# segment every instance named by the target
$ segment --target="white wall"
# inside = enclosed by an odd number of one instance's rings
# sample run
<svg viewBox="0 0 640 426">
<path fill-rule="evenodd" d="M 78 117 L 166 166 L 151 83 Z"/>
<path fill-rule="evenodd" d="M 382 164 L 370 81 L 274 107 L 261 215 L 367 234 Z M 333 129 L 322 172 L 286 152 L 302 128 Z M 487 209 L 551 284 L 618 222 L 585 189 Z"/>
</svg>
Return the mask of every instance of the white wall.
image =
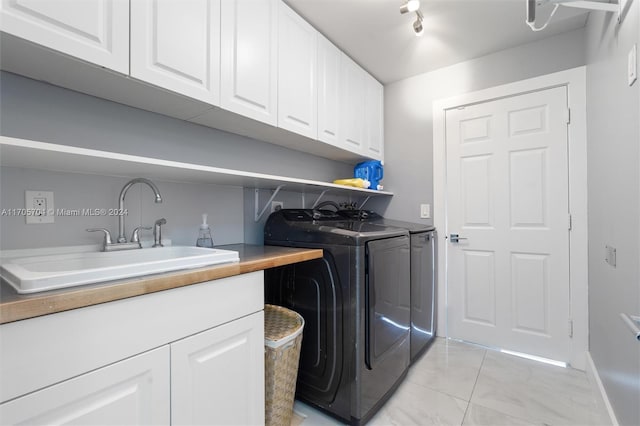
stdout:
<svg viewBox="0 0 640 426">
<path fill-rule="evenodd" d="M 388 218 L 433 224 L 433 220 L 419 219 L 419 204 L 428 203 L 433 206 L 432 101 L 469 92 L 584 65 L 584 28 L 506 50 L 396 82 L 385 87 L 385 177 L 382 183 L 396 194 L 391 200 L 372 200 L 370 206 L 385 213 Z"/>
<path fill-rule="evenodd" d="M 630 8 L 621 25 L 618 25 L 613 14 L 591 13 L 586 30 L 587 56 L 588 181 L 589 211 L 589 283 L 590 351 L 620 425 L 640 425 L 640 345 L 619 318 L 619 313 L 640 314 L 640 99 L 640 81 L 629 87 L 626 80 L 627 54 L 634 43 L 640 43 L 640 1 L 631 0 Z M 604 261 L 605 244 L 617 249 L 617 267 L 612 267 Z"/>
<path fill-rule="evenodd" d="M 0 72 L 0 135 L 81 147 L 279 175 L 327 181 L 352 175 L 351 165 L 322 158 L 111 102 L 5 72 Z M 131 232 L 133 225 L 148 224 L 161 216 L 168 219 L 164 235 L 180 245 L 194 242 L 201 213 L 207 212 L 212 216 L 215 244 L 261 241 L 262 230 L 252 224 L 248 235 L 244 230 L 244 209 L 254 212 L 253 198 L 245 207 L 242 188 L 207 185 L 192 185 L 157 182 L 166 202 L 154 205 L 148 187 L 133 188 L 127 198 L 127 207 L 132 209 L 127 221 L 127 232 Z M 117 207 L 118 192 L 128 179 L 3 168 L 0 178 L 0 208 L 24 208 L 24 190 L 54 190 L 56 208 Z M 0 221 L 0 245 L 1 249 L 81 244 L 100 241 L 99 235 L 86 233 L 84 228 L 102 226 L 117 232 L 117 219 L 105 217 L 82 218 L 76 217 L 59 218 L 54 225 L 24 225 L 24 218 L 1 216 Z"/>
</svg>

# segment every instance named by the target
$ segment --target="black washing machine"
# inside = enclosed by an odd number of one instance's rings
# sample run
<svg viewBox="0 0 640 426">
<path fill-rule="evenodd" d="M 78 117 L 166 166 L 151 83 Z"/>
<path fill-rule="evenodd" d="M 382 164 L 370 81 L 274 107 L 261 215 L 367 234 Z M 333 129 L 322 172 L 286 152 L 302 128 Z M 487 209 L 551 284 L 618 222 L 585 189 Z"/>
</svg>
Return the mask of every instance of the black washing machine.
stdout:
<svg viewBox="0 0 640 426">
<path fill-rule="evenodd" d="M 265 302 L 285 306 L 301 314 L 305 321 L 296 394 L 297 398 L 321 409 L 346 422 L 358 425 L 369 420 L 390 396 L 405 376 L 410 360 L 410 238 L 407 230 L 348 220 L 329 210 L 285 209 L 272 213 L 266 222 L 264 232 L 265 244 L 293 247 L 323 248 L 324 258 L 265 271 Z"/>
<path fill-rule="evenodd" d="M 437 290 L 435 276 L 436 254 L 436 232 L 434 226 L 387 219 L 372 211 L 347 209 L 338 211 L 339 215 L 353 221 L 403 228 L 409 231 L 411 242 L 411 260 L 410 264 L 411 288 L 411 362 L 415 361 L 428 348 L 435 338 L 436 334 L 436 316 Z"/>
</svg>

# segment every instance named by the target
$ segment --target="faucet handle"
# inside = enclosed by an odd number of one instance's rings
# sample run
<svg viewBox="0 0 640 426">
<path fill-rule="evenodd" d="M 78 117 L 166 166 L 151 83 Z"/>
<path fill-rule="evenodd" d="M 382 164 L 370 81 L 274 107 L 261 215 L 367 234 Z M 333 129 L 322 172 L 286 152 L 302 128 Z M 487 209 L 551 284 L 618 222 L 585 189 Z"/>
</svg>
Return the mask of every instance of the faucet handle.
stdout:
<svg viewBox="0 0 640 426">
<path fill-rule="evenodd" d="M 151 247 L 163 247 L 162 240 L 162 225 L 165 225 L 167 222 L 165 218 L 162 218 L 155 221 L 153 230 L 154 240 L 154 245 Z"/>
<path fill-rule="evenodd" d="M 88 232 L 103 232 L 104 234 L 104 245 L 112 244 L 111 235 L 108 229 L 102 228 L 90 228 L 85 230 Z"/>
<path fill-rule="evenodd" d="M 141 230 L 151 230 L 152 228 L 153 227 L 141 226 L 137 226 L 133 231 L 130 242 L 135 243 L 140 243 L 140 240 L 139 235 Z"/>
</svg>

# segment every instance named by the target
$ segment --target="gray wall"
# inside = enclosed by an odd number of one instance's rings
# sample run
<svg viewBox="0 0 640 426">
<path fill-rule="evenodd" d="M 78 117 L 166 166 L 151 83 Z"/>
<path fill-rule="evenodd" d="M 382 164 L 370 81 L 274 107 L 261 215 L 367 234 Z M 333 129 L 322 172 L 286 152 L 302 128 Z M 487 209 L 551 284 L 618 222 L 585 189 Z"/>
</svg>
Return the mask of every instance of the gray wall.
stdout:
<svg viewBox="0 0 640 426">
<path fill-rule="evenodd" d="M 172 182 L 154 181 L 163 197 L 163 203 L 155 205 L 152 191 L 145 185 L 134 185 L 127 194 L 125 198 L 127 239 L 135 227 L 142 225 L 151 226 L 155 220 L 163 217 L 167 219 L 162 236 L 171 240 L 173 245 L 195 245 L 202 213 L 208 213 L 215 244 L 228 244 L 242 242 L 244 238 L 242 215 L 242 188 L 226 186 L 182 184 Z M 56 209 L 108 209 L 117 207 L 119 191 L 129 179 L 117 177 L 64 173 L 19 168 L 1 167 L 0 172 L 0 205 L 2 209 L 24 208 L 24 190 L 45 190 L 54 192 L 54 205 Z M 115 238 L 117 234 L 117 216 L 56 216 L 54 224 L 26 224 L 23 216 L 0 216 L 0 249 L 10 249 L 95 244 L 102 242 L 102 234 L 88 233 L 84 229 L 101 227 L 109 229 Z M 144 230 L 142 240 L 152 240 L 152 233 Z"/>
<path fill-rule="evenodd" d="M 252 244 L 263 244 L 264 240 L 263 235 L 264 225 L 270 213 L 270 205 L 267 209 L 262 218 L 255 222 L 255 190 L 250 188 L 245 188 L 244 192 L 245 206 L 244 231 L 245 229 L 245 242 Z M 351 198 L 343 196 L 327 195 L 319 199 L 320 194 L 316 193 L 310 194 L 303 194 L 284 190 L 279 192 L 273 200 L 283 202 L 283 208 L 312 208 L 318 199 L 321 204 L 324 201 L 333 201 L 337 203 L 348 202 L 356 202 L 359 206 L 364 200 L 360 197 Z M 274 192 L 267 190 L 261 190 L 259 194 L 259 208 L 260 212 Z M 332 206 L 322 207 L 329 210 L 333 210 Z"/>
<path fill-rule="evenodd" d="M 584 29 L 578 29 L 571 32 L 547 38 L 537 42 L 506 50 L 396 82 L 385 87 L 385 177 L 382 183 L 396 194 L 391 200 L 374 200 L 370 205 L 386 213 L 386 217 L 417 222 L 431 223 L 434 221 L 419 218 L 419 203 L 430 203 L 433 211 L 432 101 L 490 87 L 584 65 Z"/>
<path fill-rule="evenodd" d="M 640 425 L 640 346 L 620 319 L 619 313 L 640 314 L 640 148 L 640 81 L 629 87 L 626 80 L 627 54 L 634 43 L 640 43 L 640 1 L 634 0 L 621 26 L 617 25 L 614 15 L 602 13 L 591 13 L 586 30 L 587 54 L 587 79 L 589 238 L 589 284 L 590 352 L 620 424 L 627 425 Z M 613 267 L 604 262 L 605 244 L 617 248 L 617 267 Z"/>
<path fill-rule="evenodd" d="M 352 175 L 351 165 L 322 158 L 100 99 L 2 71 L 0 75 L 0 134 L 11 137 L 202 164 L 234 169 L 327 181 Z M 249 233 L 244 232 L 244 209 L 253 212 L 253 200 L 245 207 L 242 189 L 210 185 L 190 185 L 165 182 L 159 185 L 165 199 L 164 204 L 154 205 L 146 188 L 134 189 L 127 197 L 127 207 L 138 206 L 131 211 L 127 227 L 149 223 L 155 218 L 165 216 L 168 220 L 165 234 L 179 244 L 192 243 L 202 213 L 207 212 L 211 215 L 217 244 L 260 241 L 263 230 L 250 223 Z M 55 190 L 55 207 L 82 208 L 90 204 L 99 207 L 116 207 L 118 192 L 127 179 L 3 168 L 0 183 L 0 207 L 5 208 L 24 208 L 24 190 Z M 0 221 L 0 249 L 83 244 L 100 241 L 99 236 L 85 233 L 84 228 L 102 226 L 115 230 L 116 218 L 59 218 L 54 225 L 24 225 L 24 219 L 1 216 Z"/>
</svg>

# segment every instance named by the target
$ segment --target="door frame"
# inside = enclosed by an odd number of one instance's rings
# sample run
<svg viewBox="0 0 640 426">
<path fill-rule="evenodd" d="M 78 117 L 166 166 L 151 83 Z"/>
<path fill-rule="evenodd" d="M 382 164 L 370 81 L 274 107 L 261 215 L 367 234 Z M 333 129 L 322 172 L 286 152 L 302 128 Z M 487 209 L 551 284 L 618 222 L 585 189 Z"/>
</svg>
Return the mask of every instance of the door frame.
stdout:
<svg viewBox="0 0 640 426">
<path fill-rule="evenodd" d="M 571 355 L 569 361 L 572 367 L 583 370 L 586 366 L 586 356 L 588 349 L 588 254 L 587 221 L 587 146 L 586 123 L 586 66 L 571 69 L 439 100 L 433 101 L 433 143 L 434 225 L 439 231 L 437 235 L 440 252 L 437 261 L 438 305 L 446 308 L 438 310 L 438 335 L 448 337 L 447 320 L 448 303 L 447 292 L 447 236 L 449 232 L 446 215 L 446 127 L 445 114 L 447 110 L 560 86 L 567 87 L 568 105 L 570 112 L 570 123 L 568 127 L 569 206 L 572 217 L 572 229 L 569 236 L 570 252 L 570 300 L 569 315 L 573 322 L 573 336 L 571 340 Z M 571 325 L 567 324 L 567 334 Z"/>
</svg>

